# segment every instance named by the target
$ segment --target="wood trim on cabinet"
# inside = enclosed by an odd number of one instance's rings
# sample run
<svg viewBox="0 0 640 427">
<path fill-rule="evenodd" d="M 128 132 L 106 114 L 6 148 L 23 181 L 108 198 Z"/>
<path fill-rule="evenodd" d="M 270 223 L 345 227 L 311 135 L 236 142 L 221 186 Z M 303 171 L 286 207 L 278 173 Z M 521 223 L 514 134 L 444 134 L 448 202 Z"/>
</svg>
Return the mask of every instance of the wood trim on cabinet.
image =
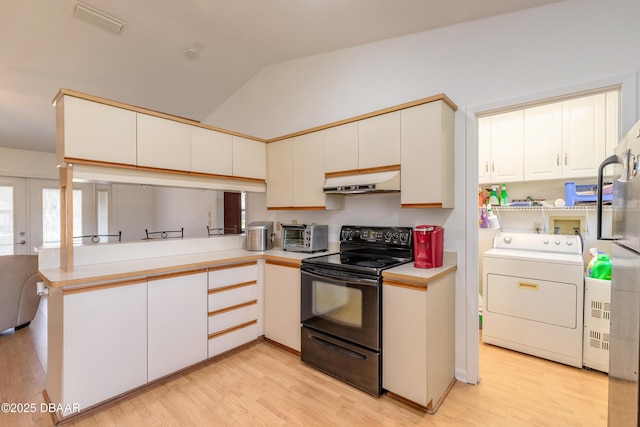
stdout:
<svg viewBox="0 0 640 427">
<path fill-rule="evenodd" d="M 227 286 L 225 286 L 218 288 L 210 289 L 208 290 L 208 294 L 210 295 L 235 289 L 254 285 L 257 285 L 257 281 L 253 280 L 255 281 L 244 282 Z"/>
<path fill-rule="evenodd" d="M 257 265 L 257 261 L 249 261 L 251 262 L 246 262 L 240 263 L 209 267 L 209 271 L 214 271 L 227 269 L 238 268 L 248 266 L 253 266 Z"/>
<path fill-rule="evenodd" d="M 257 323 L 257 319 L 256 319 L 230 328 L 214 333 L 208 335 L 208 340 L 213 339 L 223 335 L 225 335 L 252 325 Z"/>
<path fill-rule="evenodd" d="M 442 208 L 442 203 L 418 203 L 414 204 L 401 204 L 401 208 L 428 208 L 426 209 L 433 208 Z"/>
<path fill-rule="evenodd" d="M 457 105 L 443 93 L 440 94 L 401 104 L 361 115 L 308 129 L 267 140 L 266 142 L 269 143 L 307 134 L 350 123 L 392 112 L 420 105 L 441 100 L 451 107 L 455 112 L 457 109 Z"/>
<path fill-rule="evenodd" d="M 383 172 L 392 171 L 401 171 L 401 165 L 399 164 L 394 165 L 375 167 L 369 168 L 348 170 L 344 171 L 328 172 L 325 173 L 325 178 L 329 178 L 345 176 Z"/>
<path fill-rule="evenodd" d="M 257 300 L 253 300 L 247 302 L 228 307 L 221 309 L 209 312 L 208 313 L 208 317 L 212 317 L 218 315 L 228 312 L 247 307 L 254 305 L 257 305 Z"/>
<path fill-rule="evenodd" d="M 138 284 L 145 283 L 147 282 L 147 277 L 143 278 L 113 282 L 86 286 L 73 288 L 63 288 L 63 294 L 66 295 L 88 292 L 113 288 Z"/>
<path fill-rule="evenodd" d="M 68 164 L 78 164 L 90 166 L 107 167 L 113 167 L 121 169 L 127 169 L 145 172 L 163 173 L 176 174 L 188 176 L 229 180 L 242 181 L 262 184 L 266 184 L 266 180 L 261 178 L 255 178 L 227 175 L 211 174 L 200 172 L 195 172 L 172 169 L 160 168 L 127 164 L 90 160 L 75 158 L 65 157 L 64 162 Z"/>
<path fill-rule="evenodd" d="M 267 207 L 267 210 L 326 210 L 326 206 L 302 206 L 300 207 Z"/>
<path fill-rule="evenodd" d="M 206 268 L 200 268 L 196 269 L 162 274 L 150 276 L 146 277 L 148 281 L 152 281 L 165 279 L 186 276 L 202 273 L 206 273 Z"/>
<path fill-rule="evenodd" d="M 66 165 L 59 168 L 60 178 L 59 177 L 60 199 L 60 216 L 61 220 L 60 227 L 60 248 L 59 252 L 60 260 L 60 269 L 66 272 L 71 272 L 73 269 L 73 170 L 72 165 Z"/>
<path fill-rule="evenodd" d="M 426 292 L 429 286 L 425 284 L 418 284 L 406 282 L 391 280 L 383 278 L 383 286 L 391 286 L 409 289 L 412 290 L 421 291 Z"/>
<path fill-rule="evenodd" d="M 298 262 L 298 264 L 290 262 L 277 260 L 271 260 L 267 259 L 266 261 L 265 259 L 265 264 L 269 264 L 279 266 L 293 268 L 300 268 L 300 264 Z"/>
<path fill-rule="evenodd" d="M 235 136 L 262 142 L 267 142 L 264 139 L 204 124 L 198 121 L 191 119 L 144 108 L 97 96 L 69 89 L 60 89 L 51 102 L 55 106 L 59 99 L 64 95 L 70 96 L 111 106 L 132 111 L 182 123 Z"/>
</svg>

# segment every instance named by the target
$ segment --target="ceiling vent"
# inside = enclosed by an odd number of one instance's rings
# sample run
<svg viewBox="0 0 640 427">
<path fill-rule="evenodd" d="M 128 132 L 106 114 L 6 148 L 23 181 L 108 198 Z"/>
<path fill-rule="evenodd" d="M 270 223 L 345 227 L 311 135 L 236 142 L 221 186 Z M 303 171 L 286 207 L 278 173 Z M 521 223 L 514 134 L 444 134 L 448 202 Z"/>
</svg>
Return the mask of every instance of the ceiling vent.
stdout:
<svg viewBox="0 0 640 427">
<path fill-rule="evenodd" d="M 118 35 L 126 24 L 125 22 L 107 14 L 99 10 L 82 3 L 76 2 L 73 8 L 73 15 L 82 20 L 110 31 Z"/>
</svg>

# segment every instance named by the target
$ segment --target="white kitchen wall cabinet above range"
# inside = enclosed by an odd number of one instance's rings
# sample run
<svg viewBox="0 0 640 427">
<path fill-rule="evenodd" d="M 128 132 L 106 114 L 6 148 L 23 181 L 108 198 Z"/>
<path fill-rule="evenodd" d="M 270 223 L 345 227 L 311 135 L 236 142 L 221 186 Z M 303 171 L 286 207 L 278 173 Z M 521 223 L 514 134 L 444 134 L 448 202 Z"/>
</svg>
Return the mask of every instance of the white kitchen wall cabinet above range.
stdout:
<svg viewBox="0 0 640 427">
<path fill-rule="evenodd" d="M 379 115 L 358 121 L 359 131 L 358 162 L 358 169 L 365 169 L 397 165 L 400 165 L 400 110 L 388 113 Z"/>
</svg>

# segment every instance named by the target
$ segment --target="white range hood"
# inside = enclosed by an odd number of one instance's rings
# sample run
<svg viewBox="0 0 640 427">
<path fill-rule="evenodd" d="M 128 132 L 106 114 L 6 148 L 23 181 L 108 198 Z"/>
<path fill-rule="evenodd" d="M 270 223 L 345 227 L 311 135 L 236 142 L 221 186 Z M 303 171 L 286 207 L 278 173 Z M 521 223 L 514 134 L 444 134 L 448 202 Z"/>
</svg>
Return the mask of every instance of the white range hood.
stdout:
<svg viewBox="0 0 640 427">
<path fill-rule="evenodd" d="M 385 171 L 383 172 L 366 173 L 360 174 L 339 176 L 327 178 L 324 187 L 324 193 L 329 194 L 354 194 L 390 192 L 400 192 L 400 171 Z"/>
</svg>

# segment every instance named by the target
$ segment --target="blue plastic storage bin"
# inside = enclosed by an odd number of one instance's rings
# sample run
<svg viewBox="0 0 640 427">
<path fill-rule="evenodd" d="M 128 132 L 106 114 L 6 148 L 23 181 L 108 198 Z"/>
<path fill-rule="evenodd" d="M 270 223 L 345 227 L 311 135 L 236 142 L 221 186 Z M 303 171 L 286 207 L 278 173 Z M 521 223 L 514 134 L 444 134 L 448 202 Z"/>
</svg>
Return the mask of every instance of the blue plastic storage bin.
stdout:
<svg viewBox="0 0 640 427">
<path fill-rule="evenodd" d="M 576 203 L 589 202 L 597 202 L 597 184 L 576 185 L 575 182 L 565 182 L 565 196 L 566 206 L 575 206 Z M 603 194 L 603 202 L 612 200 L 613 195 L 610 193 L 608 194 Z M 593 192 L 593 194 L 585 195 L 578 195 L 577 192 Z"/>
</svg>

